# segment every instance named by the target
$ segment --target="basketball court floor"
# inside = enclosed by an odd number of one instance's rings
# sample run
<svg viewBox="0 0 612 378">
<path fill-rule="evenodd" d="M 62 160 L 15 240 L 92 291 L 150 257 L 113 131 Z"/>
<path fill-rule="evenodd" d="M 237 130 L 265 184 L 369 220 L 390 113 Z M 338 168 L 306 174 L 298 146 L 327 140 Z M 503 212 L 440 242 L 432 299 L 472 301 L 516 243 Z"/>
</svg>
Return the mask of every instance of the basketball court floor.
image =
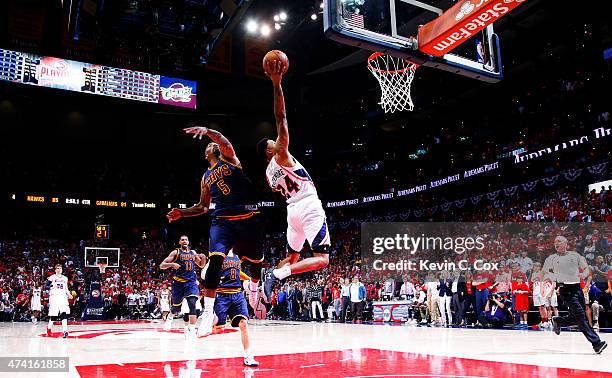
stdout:
<svg viewBox="0 0 612 378">
<path fill-rule="evenodd" d="M 70 338 L 62 339 L 60 331 L 48 338 L 44 323 L 34 326 L 28 323 L 0 323 L 0 356 L 53 356 L 70 358 L 70 373 L 0 373 L 7 377 L 239 377 L 445 377 L 612 377 L 612 360 L 609 350 L 598 356 L 579 332 L 564 332 L 559 336 L 549 331 L 528 331 L 440 328 L 405 326 L 286 322 L 282 321 L 250 321 L 252 348 L 260 364 L 258 368 L 243 367 L 240 333 L 231 329 L 192 341 L 184 340 L 181 322 L 176 320 L 172 331 L 163 331 L 159 321 L 103 322 L 77 322 L 69 324 Z M 612 344 L 612 334 L 601 332 L 601 338 Z"/>
</svg>

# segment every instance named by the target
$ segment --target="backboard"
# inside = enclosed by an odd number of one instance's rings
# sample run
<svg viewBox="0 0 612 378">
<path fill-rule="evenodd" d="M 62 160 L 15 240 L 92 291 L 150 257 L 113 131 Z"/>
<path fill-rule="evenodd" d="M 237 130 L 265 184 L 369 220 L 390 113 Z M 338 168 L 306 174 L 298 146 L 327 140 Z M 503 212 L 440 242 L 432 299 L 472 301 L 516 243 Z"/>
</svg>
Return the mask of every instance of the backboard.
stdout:
<svg viewBox="0 0 612 378">
<path fill-rule="evenodd" d="M 465 41 L 456 42 L 452 39 L 435 41 L 440 43 L 426 50 L 423 42 L 432 35 L 446 31 L 445 24 L 439 22 L 445 18 L 448 25 L 448 19 L 471 21 L 472 12 L 478 15 L 481 6 L 489 0 L 464 0 L 457 2 L 450 0 L 324 0 L 324 27 L 327 37 L 338 42 L 407 59 L 422 66 L 436 68 L 487 82 L 498 82 L 503 76 L 500 45 L 492 23 L 486 25 L 481 23 L 484 28 L 473 33 L 464 28 L 465 33 L 452 33 L 449 37 L 465 37 Z M 489 18 L 495 18 L 486 12 L 493 12 L 498 18 L 504 15 L 492 10 L 487 10 L 484 15 Z M 444 46 L 445 53 L 436 54 L 435 47 Z M 522 0 L 502 0 L 513 2 Z"/>
<path fill-rule="evenodd" d="M 118 268 L 120 259 L 120 248 L 113 248 L 91 247 L 85 247 L 84 262 L 85 267 L 97 267 L 99 263 L 106 263 L 108 268 Z"/>
</svg>

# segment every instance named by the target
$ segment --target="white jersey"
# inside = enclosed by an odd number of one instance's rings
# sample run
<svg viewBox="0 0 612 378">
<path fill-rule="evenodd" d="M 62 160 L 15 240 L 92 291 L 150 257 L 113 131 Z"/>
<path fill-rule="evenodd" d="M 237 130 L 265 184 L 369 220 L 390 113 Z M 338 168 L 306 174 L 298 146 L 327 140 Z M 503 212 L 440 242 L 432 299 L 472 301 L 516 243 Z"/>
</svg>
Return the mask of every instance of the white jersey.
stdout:
<svg viewBox="0 0 612 378">
<path fill-rule="evenodd" d="M 290 168 L 282 166 L 276 161 L 276 156 L 270 160 L 266 170 L 266 177 L 269 184 L 273 191 L 279 191 L 286 199 L 287 204 L 293 204 L 305 198 L 313 198 L 318 199 L 317 191 L 312 179 L 304 167 L 292 156 L 295 166 Z"/>
<path fill-rule="evenodd" d="M 39 288 L 34 288 L 32 291 L 32 299 L 31 297 L 32 302 L 36 302 L 34 301 L 40 302 L 41 300 L 41 289 Z"/>
<path fill-rule="evenodd" d="M 170 291 L 168 290 L 164 290 L 162 289 L 160 293 L 160 300 L 163 304 L 164 302 L 169 303 L 170 293 Z"/>
<path fill-rule="evenodd" d="M 54 274 L 47 279 L 51 282 L 49 301 L 49 310 L 48 315 L 54 317 L 58 316 L 63 313 L 70 314 L 70 308 L 68 302 L 67 290 L 68 286 L 68 280 L 66 276 Z"/>
<path fill-rule="evenodd" d="M 32 294 L 30 306 L 32 311 L 41 311 L 42 307 L 41 302 L 41 288 L 35 288 L 32 290 Z"/>
<path fill-rule="evenodd" d="M 50 296 L 62 296 L 66 297 L 68 286 L 68 280 L 66 276 L 54 274 L 47 279 L 51 282 L 50 291 Z"/>
<path fill-rule="evenodd" d="M 170 312 L 170 291 L 166 289 L 166 290 L 162 289 L 160 293 L 160 303 L 159 305 L 161 312 Z"/>
</svg>

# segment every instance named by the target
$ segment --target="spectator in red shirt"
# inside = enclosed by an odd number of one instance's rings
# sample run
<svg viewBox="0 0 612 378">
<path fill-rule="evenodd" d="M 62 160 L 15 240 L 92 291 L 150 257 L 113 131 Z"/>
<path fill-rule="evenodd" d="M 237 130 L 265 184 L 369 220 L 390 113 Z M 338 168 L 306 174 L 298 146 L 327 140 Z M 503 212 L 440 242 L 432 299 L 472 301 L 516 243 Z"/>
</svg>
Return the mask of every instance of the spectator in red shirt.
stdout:
<svg viewBox="0 0 612 378">
<path fill-rule="evenodd" d="M 332 294 L 334 310 L 334 317 L 336 321 L 340 318 L 341 304 L 341 291 L 338 284 L 336 283 L 335 282 L 332 288 Z"/>
</svg>

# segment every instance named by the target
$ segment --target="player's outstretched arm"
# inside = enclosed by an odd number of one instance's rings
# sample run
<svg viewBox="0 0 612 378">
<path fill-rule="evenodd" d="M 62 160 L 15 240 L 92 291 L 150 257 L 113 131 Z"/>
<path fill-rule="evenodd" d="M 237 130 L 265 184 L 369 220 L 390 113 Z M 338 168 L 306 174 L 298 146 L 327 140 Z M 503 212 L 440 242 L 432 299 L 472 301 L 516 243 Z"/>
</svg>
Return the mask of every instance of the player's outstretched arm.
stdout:
<svg viewBox="0 0 612 378">
<path fill-rule="evenodd" d="M 160 269 L 165 270 L 170 268 L 177 269 L 181 266 L 173 261 L 176 259 L 177 251 L 178 250 L 173 250 L 160 264 Z"/>
<path fill-rule="evenodd" d="M 222 156 L 231 163 L 236 165 L 240 165 L 239 159 L 238 159 L 232 144 L 222 133 L 216 130 L 209 128 L 201 126 L 194 126 L 183 129 L 186 134 L 193 134 L 193 139 L 197 138 L 202 139 L 203 135 L 209 137 L 213 142 L 218 144 Z"/>
<path fill-rule="evenodd" d="M 272 80 L 274 91 L 274 111 L 277 129 L 276 152 L 280 161 L 278 162 L 282 165 L 291 165 L 289 150 L 289 137 L 288 124 L 286 116 L 286 110 L 283 90 L 281 85 L 283 68 L 281 63 L 278 59 L 271 62 L 267 62 L 265 72 L 268 77 Z"/>
<path fill-rule="evenodd" d="M 203 177 L 201 184 L 201 193 L 199 202 L 193 206 L 188 208 L 184 209 L 173 208 L 166 216 L 170 223 L 171 223 L 183 217 L 190 217 L 199 216 L 204 214 L 208 212 L 210 205 L 211 198 L 210 197 L 210 190 L 208 186 L 205 182 Z"/>
</svg>

